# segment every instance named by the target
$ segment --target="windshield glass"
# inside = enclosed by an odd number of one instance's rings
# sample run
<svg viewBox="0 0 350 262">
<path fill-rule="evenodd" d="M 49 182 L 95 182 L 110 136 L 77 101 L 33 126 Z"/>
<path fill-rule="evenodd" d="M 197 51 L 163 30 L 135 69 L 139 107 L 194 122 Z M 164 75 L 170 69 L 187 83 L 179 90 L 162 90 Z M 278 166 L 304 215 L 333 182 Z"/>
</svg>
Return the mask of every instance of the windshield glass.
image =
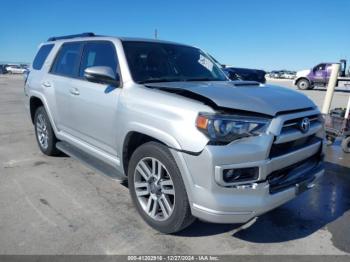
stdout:
<svg viewBox="0 0 350 262">
<path fill-rule="evenodd" d="M 151 42 L 127 41 L 123 41 L 123 45 L 129 67 L 134 81 L 138 83 L 163 82 L 178 81 L 226 81 L 227 79 L 223 72 L 216 65 L 204 52 L 199 49 L 192 47 L 180 45 L 163 43 Z"/>
</svg>

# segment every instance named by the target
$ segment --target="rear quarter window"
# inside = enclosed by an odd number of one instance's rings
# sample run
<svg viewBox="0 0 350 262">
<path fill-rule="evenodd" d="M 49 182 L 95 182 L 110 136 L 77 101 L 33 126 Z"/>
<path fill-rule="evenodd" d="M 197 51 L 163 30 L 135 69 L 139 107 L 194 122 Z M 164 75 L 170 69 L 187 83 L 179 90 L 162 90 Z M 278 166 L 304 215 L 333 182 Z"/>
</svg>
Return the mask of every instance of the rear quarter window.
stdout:
<svg viewBox="0 0 350 262">
<path fill-rule="evenodd" d="M 41 46 L 39 50 L 34 59 L 32 68 L 36 70 L 41 70 L 42 67 L 47 57 L 52 49 L 54 45 L 55 44 L 49 44 Z"/>
</svg>

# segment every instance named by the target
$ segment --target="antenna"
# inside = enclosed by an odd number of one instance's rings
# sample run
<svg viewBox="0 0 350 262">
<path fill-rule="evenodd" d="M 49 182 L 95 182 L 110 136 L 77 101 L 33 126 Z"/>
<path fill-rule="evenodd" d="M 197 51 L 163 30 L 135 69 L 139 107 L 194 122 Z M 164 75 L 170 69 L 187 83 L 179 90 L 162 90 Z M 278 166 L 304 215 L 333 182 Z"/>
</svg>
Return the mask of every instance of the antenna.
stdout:
<svg viewBox="0 0 350 262">
<path fill-rule="evenodd" d="M 157 39 L 158 39 L 158 32 L 157 27 L 154 32 L 154 38 Z"/>
</svg>

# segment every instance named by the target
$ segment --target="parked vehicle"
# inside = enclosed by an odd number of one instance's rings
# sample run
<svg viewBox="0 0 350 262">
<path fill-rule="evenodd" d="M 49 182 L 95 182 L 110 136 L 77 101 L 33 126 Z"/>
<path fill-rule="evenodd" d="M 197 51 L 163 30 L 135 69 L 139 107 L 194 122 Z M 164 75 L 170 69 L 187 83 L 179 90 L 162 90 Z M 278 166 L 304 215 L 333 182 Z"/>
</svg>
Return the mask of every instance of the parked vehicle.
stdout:
<svg viewBox="0 0 350 262">
<path fill-rule="evenodd" d="M 281 71 L 281 75 L 280 77 L 284 79 L 294 79 L 296 76 L 296 72 L 290 71 Z"/>
<path fill-rule="evenodd" d="M 128 185 L 132 199 L 140 215 L 150 226 L 164 233 L 172 233 L 181 230 L 191 224 L 195 217 L 214 223 L 243 223 L 281 205 L 313 186 L 317 178 L 323 174 L 322 157 L 322 139 L 323 135 L 321 115 L 314 103 L 301 93 L 285 88 L 242 81 L 229 81 L 223 72 L 209 56 L 198 48 L 170 42 L 155 40 L 95 36 L 92 32 L 79 35 L 53 37 L 41 45 L 32 65 L 25 87 L 25 99 L 40 150 L 47 155 L 56 155 L 61 151 L 82 161 L 105 174 L 122 179 L 128 179 Z"/>
<path fill-rule="evenodd" d="M 333 63 L 320 63 L 311 69 L 307 70 L 298 71 L 294 83 L 299 89 L 304 90 L 312 89 L 316 86 L 324 87 L 327 86 L 331 73 Z M 339 61 L 341 68 L 338 79 L 338 83 L 341 82 L 350 82 L 350 72 L 346 73 L 346 67 L 347 61 L 343 59 Z"/>
<path fill-rule="evenodd" d="M 1 64 L 0 67 L 0 74 L 6 74 L 7 73 L 6 66 Z"/>
<path fill-rule="evenodd" d="M 214 57 L 209 54 L 207 54 L 217 65 L 218 66 L 225 72 L 229 79 L 233 81 L 238 80 L 255 81 L 261 83 L 266 83 L 266 77 L 265 79 L 266 72 L 262 70 L 255 69 L 241 68 L 229 66 L 224 65 L 217 61 Z"/>
<path fill-rule="evenodd" d="M 27 69 L 20 67 L 22 66 L 14 65 L 9 65 L 11 66 L 7 66 L 6 69 L 9 74 L 23 74 L 26 70 Z"/>
<path fill-rule="evenodd" d="M 269 73 L 269 77 L 271 78 L 278 79 L 294 79 L 296 76 L 296 72 L 285 70 L 282 70 L 278 71 L 272 71 Z"/>
<path fill-rule="evenodd" d="M 223 71 L 227 72 L 228 77 L 232 80 L 236 80 L 255 81 L 261 83 L 266 83 L 266 77 L 265 79 L 266 72 L 262 70 L 252 69 L 243 68 L 231 67 L 227 67 L 223 69 L 225 70 Z"/>
<path fill-rule="evenodd" d="M 271 71 L 269 75 L 270 78 L 277 78 L 275 79 L 281 78 L 282 74 L 282 72 L 280 71 Z"/>
</svg>

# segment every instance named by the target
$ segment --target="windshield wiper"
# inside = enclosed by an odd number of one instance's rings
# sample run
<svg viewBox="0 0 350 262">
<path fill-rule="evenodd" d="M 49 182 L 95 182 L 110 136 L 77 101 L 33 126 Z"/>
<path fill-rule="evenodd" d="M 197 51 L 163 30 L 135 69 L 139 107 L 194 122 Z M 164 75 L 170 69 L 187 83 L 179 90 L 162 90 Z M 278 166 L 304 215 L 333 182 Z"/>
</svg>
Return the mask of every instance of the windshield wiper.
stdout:
<svg viewBox="0 0 350 262">
<path fill-rule="evenodd" d="M 222 79 L 216 79 L 205 77 L 201 77 L 203 78 L 152 78 L 141 81 L 138 81 L 139 84 L 151 83 L 164 82 L 180 82 L 203 81 L 226 81 Z"/>
<path fill-rule="evenodd" d="M 142 84 L 149 83 L 166 82 L 173 82 L 184 81 L 184 80 L 176 78 L 149 78 L 151 79 L 147 79 L 142 81 L 138 81 L 137 83 Z"/>
<path fill-rule="evenodd" d="M 224 81 L 220 79 L 216 79 L 205 77 L 201 77 L 203 78 L 189 78 L 182 81 L 190 81 L 188 82 L 193 81 Z"/>
</svg>

